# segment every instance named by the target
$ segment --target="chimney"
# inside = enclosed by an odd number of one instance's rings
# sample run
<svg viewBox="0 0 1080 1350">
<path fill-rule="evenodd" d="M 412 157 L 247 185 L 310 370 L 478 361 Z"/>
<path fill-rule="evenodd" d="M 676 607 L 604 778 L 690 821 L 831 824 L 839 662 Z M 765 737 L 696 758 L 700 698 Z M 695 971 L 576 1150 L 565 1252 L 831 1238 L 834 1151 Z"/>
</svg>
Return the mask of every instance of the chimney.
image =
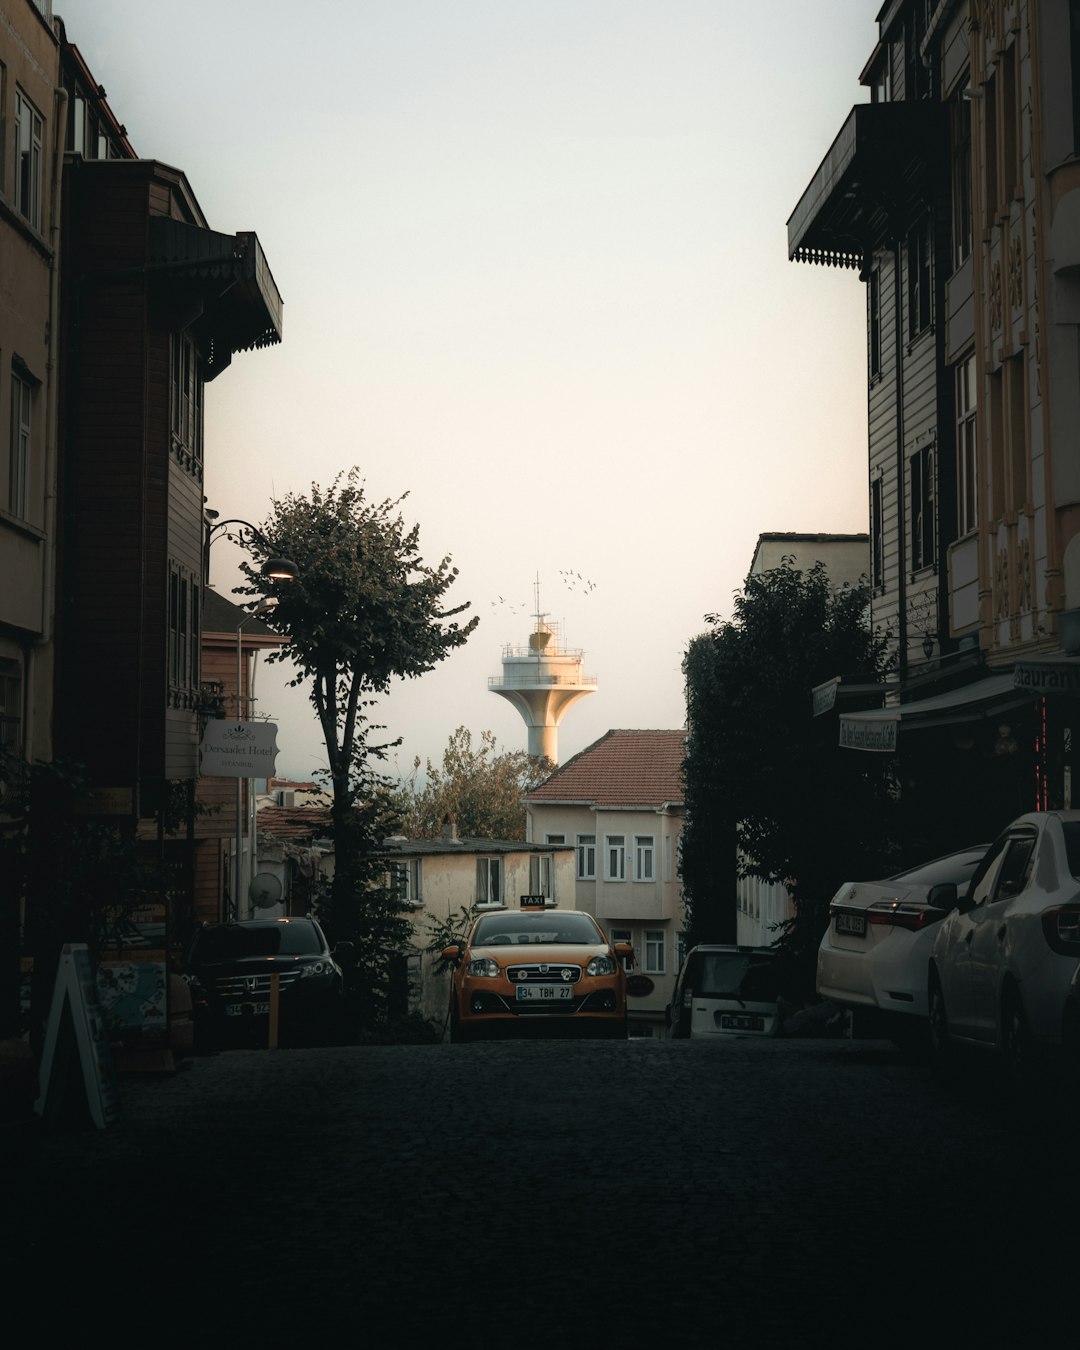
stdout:
<svg viewBox="0 0 1080 1350">
<path fill-rule="evenodd" d="M 444 817 L 442 827 L 442 839 L 453 842 L 459 842 L 458 828 L 456 818 L 453 814 L 448 812 Z"/>
</svg>

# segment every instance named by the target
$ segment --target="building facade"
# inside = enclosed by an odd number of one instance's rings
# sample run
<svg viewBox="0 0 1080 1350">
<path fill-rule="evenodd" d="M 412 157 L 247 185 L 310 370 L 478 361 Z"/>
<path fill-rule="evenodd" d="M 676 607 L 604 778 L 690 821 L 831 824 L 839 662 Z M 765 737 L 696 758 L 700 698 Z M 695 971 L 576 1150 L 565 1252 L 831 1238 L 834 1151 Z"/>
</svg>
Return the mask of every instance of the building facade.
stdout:
<svg viewBox="0 0 1080 1350">
<path fill-rule="evenodd" d="M 910 828 L 939 847 L 982 837 L 1024 809 L 1071 805 L 1080 641 L 1080 361 L 1080 289 L 1080 11 L 1066 0 L 890 0 L 878 13 L 879 39 L 860 77 L 871 98 L 853 109 L 787 224 L 792 259 L 856 270 L 867 289 L 868 495 L 874 623 L 889 627 L 896 639 L 896 684 L 888 707 L 840 719 L 844 744 L 900 755 Z M 949 819 L 958 837 L 935 833 L 933 820 Z"/>
</svg>

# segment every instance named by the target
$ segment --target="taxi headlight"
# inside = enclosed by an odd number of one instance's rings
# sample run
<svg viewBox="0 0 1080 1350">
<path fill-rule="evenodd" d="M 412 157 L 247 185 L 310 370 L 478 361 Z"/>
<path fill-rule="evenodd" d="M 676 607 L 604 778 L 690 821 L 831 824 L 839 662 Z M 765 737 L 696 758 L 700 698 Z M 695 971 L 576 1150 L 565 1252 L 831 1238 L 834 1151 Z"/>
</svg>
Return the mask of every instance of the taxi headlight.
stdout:
<svg viewBox="0 0 1080 1350">
<path fill-rule="evenodd" d="M 329 976 L 332 972 L 332 965 L 329 961 L 320 960 L 303 964 L 300 968 L 300 978 L 306 978 L 324 976 Z"/>
<path fill-rule="evenodd" d="M 500 970 L 499 966 L 493 959 L 485 957 L 472 960 L 467 964 L 467 972 L 468 976 L 485 977 L 498 977 Z"/>
<path fill-rule="evenodd" d="M 615 974 L 617 967 L 614 958 L 607 955 L 601 955 L 592 958 L 586 968 L 586 973 L 590 976 L 598 976 Z"/>
</svg>

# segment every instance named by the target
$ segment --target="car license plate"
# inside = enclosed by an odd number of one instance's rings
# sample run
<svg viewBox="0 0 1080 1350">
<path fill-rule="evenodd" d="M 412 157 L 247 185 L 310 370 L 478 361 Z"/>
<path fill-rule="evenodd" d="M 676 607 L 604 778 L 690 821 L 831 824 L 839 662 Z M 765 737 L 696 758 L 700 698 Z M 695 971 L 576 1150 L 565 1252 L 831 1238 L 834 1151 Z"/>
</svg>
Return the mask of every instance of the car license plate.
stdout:
<svg viewBox="0 0 1080 1350">
<path fill-rule="evenodd" d="M 723 1014 L 721 1018 L 721 1029 L 764 1031 L 764 1018 L 758 1015 L 742 1014 Z"/>
<path fill-rule="evenodd" d="M 573 988 L 568 984 L 531 984 L 529 985 L 518 985 L 516 989 L 516 1001 L 520 1002 L 531 1001 L 552 1002 L 572 1000 L 574 996 Z"/>
<path fill-rule="evenodd" d="M 841 913 L 837 913 L 834 920 L 836 933 L 852 936 L 864 937 L 866 933 L 866 920 L 865 915 Z"/>
<path fill-rule="evenodd" d="M 269 1001 L 264 1001 L 249 1003 L 231 1003 L 225 1005 L 225 1015 L 230 1016 L 241 1016 L 248 1008 L 255 1015 L 264 1015 L 269 1013 Z"/>
</svg>

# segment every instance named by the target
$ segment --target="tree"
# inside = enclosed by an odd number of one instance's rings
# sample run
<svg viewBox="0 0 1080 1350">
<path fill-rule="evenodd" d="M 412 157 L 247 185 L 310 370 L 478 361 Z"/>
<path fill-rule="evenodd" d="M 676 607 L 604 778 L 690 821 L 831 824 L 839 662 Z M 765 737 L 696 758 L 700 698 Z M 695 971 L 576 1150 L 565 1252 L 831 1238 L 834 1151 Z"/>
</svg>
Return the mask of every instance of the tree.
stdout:
<svg viewBox="0 0 1080 1350">
<path fill-rule="evenodd" d="M 472 733 L 462 725 L 453 732 L 438 767 L 427 759 L 423 787 L 417 786 L 416 777 L 422 761 L 415 759 L 413 775 L 402 785 L 398 798 L 402 811 L 404 833 L 413 838 L 435 838 L 440 835 L 446 816 L 454 817 L 461 836 L 507 839 L 525 839 L 526 829 L 524 795 L 542 782 L 556 767 L 550 760 L 532 758 L 524 751 L 499 751 L 492 731 L 481 732 L 479 746 L 474 745 Z"/>
<path fill-rule="evenodd" d="M 479 620 L 455 621 L 469 604 L 444 609 L 444 599 L 458 573 L 448 556 L 431 566 L 419 554 L 419 526 L 406 527 L 400 511 L 401 499 L 369 502 L 359 470 L 354 468 L 323 489 L 313 484 L 309 495 L 290 494 L 274 501 L 260 538 L 246 540 L 255 564 L 243 567 L 249 583 L 240 590 L 247 595 L 263 594 L 270 586 L 278 602 L 267 621 L 289 641 L 287 646 L 267 659 L 289 659 L 300 668 L 293 685 L 308 682 L 327 750 L 336 869 L 329 897 L 320 912 L 333 939 L 355 943 L 359 966 L 374 995 L 384 987 L 388 953 L 408 935 L 408 924 L 398 916 L 393 889 L 378 884 L 384 868 L 371 854 L 395 825 L 394 805 L 373 762 L 384 759 L 388 746 L 373 742 L 368 710 L 395 678 L 415 678 L 428 672 L 468 638 Z M 287 557 L 299 570 L 295 581 L 267 582 L 258 568 L 271 555 Z"/>
<path fill-rule="evenodd" d="M 802 572 L 786 557 L 778 569 L 748 578 L 729 621 L 708 614 L 710 630 L 691 641 L 684 662 L 687 701 L 686 810 L 681 870 L 688 911 L 689 941 L 735 941 L 737 875 L 787 883 L 795 904 L 795 918 L 780 936 L 779 945 L 792 958 L 797 978 L 813 990 L 812 963 L 824 927 L 828 902 L 846 875 L 874 875 L 890 858 L 893 798 L 891 762 L 839 748 L 835 718 L 812 716 L 811 688 L 841 674 L 881 681 L 888 666 L 888 634 L 870 630 L 866 586 L 834 588 L 822 563 Z"/>
</svg>

